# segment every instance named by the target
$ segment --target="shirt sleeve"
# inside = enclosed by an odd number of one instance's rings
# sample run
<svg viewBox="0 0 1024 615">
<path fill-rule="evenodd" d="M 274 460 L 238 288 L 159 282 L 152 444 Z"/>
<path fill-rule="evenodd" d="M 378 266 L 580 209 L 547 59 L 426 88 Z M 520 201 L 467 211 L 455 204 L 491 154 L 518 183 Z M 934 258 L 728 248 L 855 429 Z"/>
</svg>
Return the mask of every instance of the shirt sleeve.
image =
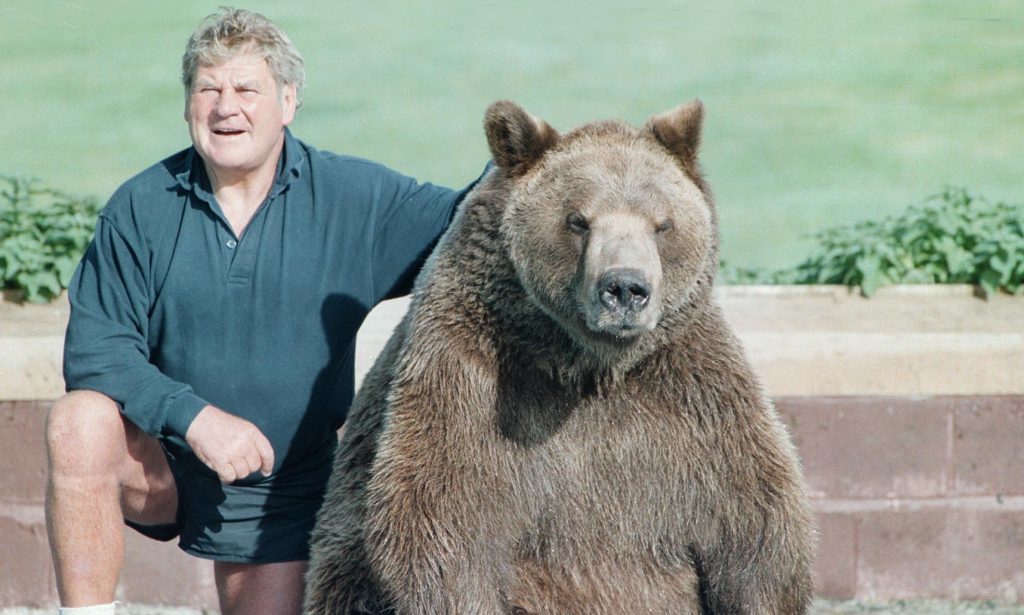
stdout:
<svg viewBox="0 0 1024 615">
<path fill-rule="evenodd" d="M 460 191 L 420 182 L 390 170 L 383 170 L 379 178 L 376 208 L 376 222 L 373 239 L 373 276 L 375 292 L 378 301 L 409 294 L 418 273 L 438 240 L 450 223 L 458 205 L 492 167 L 493 163 L 489 162 L 480 176 Z"/>
<path fill-rule="evenodd" d="M 64 376 L 67 390 L 92 390 L 105 394 L 120 404 L 123 414 L 149 435 L 174 434 L 183 437 L 192 421 L 208 402 L 194 394 L 192 388 L 166 377 L 150 361 L 150 348 L 147 340 L 150 294 L 137 239 L 134 243 L 108 219 L 101 214 L 94 239 L 86 251 L 69 287 L 70 315 L 64 346 Z"/>
</svg>

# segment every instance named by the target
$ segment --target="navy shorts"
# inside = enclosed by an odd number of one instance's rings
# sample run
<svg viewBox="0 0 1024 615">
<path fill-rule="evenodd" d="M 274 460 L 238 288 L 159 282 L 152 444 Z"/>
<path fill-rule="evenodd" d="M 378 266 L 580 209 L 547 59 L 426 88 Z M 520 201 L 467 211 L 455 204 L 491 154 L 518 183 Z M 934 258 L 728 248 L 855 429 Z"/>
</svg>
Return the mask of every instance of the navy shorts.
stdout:
<svg viewBox="0 0 1024 615">
<path fill-rule="evenodd" d="M 226 485 L 191 453 L 175 455 L 162 440 L 165 453 L 177 486 L 178 510 L 175 524 L 142 525 L 126 520 L 125 524 L 146 536 L 161 541 L 179 540 L 179 547 L 189 554 L 206 559 L 238 563 L 274 563 L 309 559 L 309 539 L 323 499 L 333 462 L 334 445 L 305 458 L 299 468 L 281 468 L 268 478 L 256 473 L 242 480 Z"/>
</svg>

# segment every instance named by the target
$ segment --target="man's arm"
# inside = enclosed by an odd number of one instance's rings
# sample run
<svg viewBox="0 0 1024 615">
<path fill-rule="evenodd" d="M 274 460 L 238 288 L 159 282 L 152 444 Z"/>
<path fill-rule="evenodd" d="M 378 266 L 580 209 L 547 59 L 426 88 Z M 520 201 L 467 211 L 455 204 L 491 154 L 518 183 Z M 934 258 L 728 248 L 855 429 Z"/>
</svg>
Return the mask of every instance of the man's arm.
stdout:
<svg viewBox="0 0 1024 615">
<path fill-rule="evenodd" d="M 141 248 L 142 242 L 129 231 L 124 232 L 101 214 L 94 239 L 87 250 L 69 288 L 71 311 L 64 347 L 64 374 L 67 390 L 95 390 L 118 402 L 126 417 L 150 435 L 177 435 L 186 441 L 201 461 L 217 472 L 222 481 L 229 482 L 258 470 L 268 475 L 273 464 L 273 452 L 265 436 L 251 423 L 222 411 L 195 394 L 190 386 L 169 378 L 150 362 L 148 331 L 151 292 L 144 265 L 149 260 Z"/>
<path fill-rule="evenodd" d="M 101 392 L 119 403 L 125 416 L 147 433 L 154 436 L 173 433 L 183 437 L 193 419 L 208 403 L 194 393 L 189 385 L 171 380 L 151 364 L 148 338 L 150 299 L 149 282 L 144 268 L 149 258 L 141 249 L 141 241 L 129 230 L 126 234 L 101 213 L 94 239 L 86 251 L 69 287 L 71 314 L 66 334 L 64 352 L 64 376 L 67 390 L 86 389 Z"/>
<path fill-rule="evenodd" d="M 384 168 L 379 178 L 378 198 L 375 211 L 376 223 L 373 241 L 373 276 L 378 301 L 410 294 L 416 276 L 438 240 L 450 223 L 456 209 L 465 197 L 490 170 L 493 164 L 489 162 L 479 177 L 459 191 L 427 183 L 418 183 L 414 179 Z"/>
</svg>

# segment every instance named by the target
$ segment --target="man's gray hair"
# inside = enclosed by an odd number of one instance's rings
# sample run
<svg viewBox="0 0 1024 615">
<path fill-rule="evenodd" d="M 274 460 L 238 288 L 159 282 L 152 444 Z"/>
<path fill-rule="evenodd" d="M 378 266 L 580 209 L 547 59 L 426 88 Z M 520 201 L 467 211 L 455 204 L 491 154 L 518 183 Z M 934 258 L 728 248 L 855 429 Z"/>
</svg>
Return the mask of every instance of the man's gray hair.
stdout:
<svg viewBox="0 0 1024 615">
<path fill-rule="evenodd" d="M 200 25 L 190 38 L 182 59 L 182 80 L 187 98 L 192 92 L 198 67 L 214 65 L 227 60 L 240 53 L 253 52 L 264 56 L 281 94 L 285 85 L 294 85 L 296 92 L 296 105 L 301 107 L 301 94 L 305 79 L 304 63 L 301 55 L 284 32 L 263 15 L 246 10 L 221 7 L 219 12 L 209 15 Z"/>
</svg>

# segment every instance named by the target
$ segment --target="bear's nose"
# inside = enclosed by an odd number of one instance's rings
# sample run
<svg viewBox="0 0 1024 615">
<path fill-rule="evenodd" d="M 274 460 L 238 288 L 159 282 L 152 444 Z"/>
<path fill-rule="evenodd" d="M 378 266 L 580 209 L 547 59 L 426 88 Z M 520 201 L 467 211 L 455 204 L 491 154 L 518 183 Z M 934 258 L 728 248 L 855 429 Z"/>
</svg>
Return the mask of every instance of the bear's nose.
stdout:
<svg viewBox="0 0 1024 615">
<path fill-rule="evenodd" d="M 641 270 L 623 268 L 615 268 L 607 271 L 601 276 L 598 282 L 598 291 L 602 303 L 609 309 L 625 309 L 640 312 L 648 303 L 651 292 L 645 276 Z"/>
</svg>

